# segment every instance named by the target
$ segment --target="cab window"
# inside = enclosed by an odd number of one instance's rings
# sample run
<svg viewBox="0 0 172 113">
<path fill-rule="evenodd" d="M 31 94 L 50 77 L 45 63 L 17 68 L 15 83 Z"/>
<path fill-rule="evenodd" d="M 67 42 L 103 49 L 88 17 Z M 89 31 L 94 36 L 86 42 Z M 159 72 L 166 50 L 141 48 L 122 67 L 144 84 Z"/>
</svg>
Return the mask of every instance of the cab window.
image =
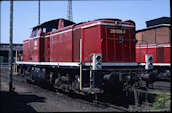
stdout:
<svg viewBox="0 0 172 113">
<path fill-rule="evenodd" d="M 40 29 L 41 28 L 34 28 L 32 33 L 32 37 L 35 37 L 39 35 Z"/>
<path fill-rule="evenodd" d="M 58 21 L 50 21 L 52 22 L 48 22 L 42 25 L 43 32 L 46 33 L 57 30 L 58 28 Z"/>
</svg>

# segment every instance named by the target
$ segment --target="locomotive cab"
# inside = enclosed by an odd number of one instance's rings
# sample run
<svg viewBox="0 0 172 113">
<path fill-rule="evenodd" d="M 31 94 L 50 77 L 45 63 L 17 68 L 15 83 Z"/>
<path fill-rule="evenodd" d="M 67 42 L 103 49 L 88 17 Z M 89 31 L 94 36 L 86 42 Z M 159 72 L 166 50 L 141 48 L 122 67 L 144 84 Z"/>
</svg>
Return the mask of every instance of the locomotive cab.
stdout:
<svg viewBox="0 0 172 113">
<path fill-rule="evenodd" d="M 49 21 L 34 27 L 32 30 L 30 37 L 27 41 L 24 41 L 23 48 L 24 46 L 23 54 L 24 58 L 23 61 L 36 62 L 43 62 L 47 59 L 49 59 L 44 57 L 49 56 L 47 55 L 49 54 L 44 52 L 49 50 L 45 50 L 49 48 L 49 37 L 45 37 L 46 34 L 51 32 L 54 31 L 55 31 L 64 27 L 74 24 L 73 22 L 67 20 L 61 19 L 57 19 L 55 20 Z"/>
</svg>

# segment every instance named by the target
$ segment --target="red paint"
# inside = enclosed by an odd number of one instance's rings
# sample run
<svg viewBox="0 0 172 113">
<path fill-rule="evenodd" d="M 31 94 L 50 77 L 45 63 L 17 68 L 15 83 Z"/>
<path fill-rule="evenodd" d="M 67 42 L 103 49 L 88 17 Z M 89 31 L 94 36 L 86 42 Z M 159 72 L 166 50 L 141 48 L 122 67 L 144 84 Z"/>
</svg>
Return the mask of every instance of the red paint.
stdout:
<svg viewBox="0 0 172 113">
<path fill-rule="evenodd" d="M 70 32 L 58 34 L 54 36 L 51 36 L 50 39 L 50 62 L 72 62 L 72 33 L 70 30 Z M 66 30 L 61 30 L 61 32 L 65 31 Z M 58 33 L 57 31 L 56 33 Z"/>
<path fill-rule="evenodd" d="M 164 59 L 165 57 L 164 62 L 167 63 L 171 63 L 171 47 L 164 47 Z"/>
<path fill-rule="evenodd" d="M 134 40 L 134 28 L 129 28 L 123 27 L 119 28 L 110 26 L 102 26 L 102 39 L 103 39 L 102 43 L 102 47 L 103 61 L 108 62 L 135 62 L 135 42 L 131 40 Z M 120 30 L 125 30 L 125 33 L 117 34 L 119 33 L 111 33 L 109 32 L 113 29 Z M 119 37 L 123 37 L 125 42 L 119 43 Z"/>
<path fill-rule="evenodd" d="M 23 57 L 24 60 L 22 61 L 26 60 L 24 61 L 36 62 L 40 62 L 44 61 L 44 32 L 43 34 L 41 29 L 38 35 L 39 36 L 33 37 L 32 36 L 33 32 L 32 31 L 30 38 L 26 41 L 28 41 L 24 46 L 26 45 L 27 47 L 26 46 L 23 50 L 24 53 L 26 53 Z"/>
<path fill-rule="evenodd" d="M 23 43 L 23 61 L 29 61 L 29 51 L 28 53 L 29 49 L 29 40 L 24 40 Z"/>
<path fill-rule="evenodd" d="M 39 38 L 34 38 L 30 39 L 30 61 L 37 62 L 45 61 L 44 60 L 44 38 L 37 37 Z"/>
<path fill-rule="evenodd" d="M 49 62 L 50 60 L 50 38 L 48 33 L 47 32 L 45 39 L 45 62 Z"/>
<path fill-rule="evenodd" d="M 136 53 L 135 48 L 135 40 L 134 42 L 135 36 L 135 28 L 131 26 L 132 26 L 136 26 L 131 22 L 126 22 L 120 21 L 120 23 L 125 26 L 122 26 L 118 27 L 115 25 L 118 20 L 112 19 L 100 19 L 92 21 L 79 24 L 72 25 L 65 27 L 66 24 L 69 23 L 68 21 L 63 19 L 59 19 L 56 23 L 58 28 L 54 31 L 49 32 L 44 34 L 42 28 L 41 30 L 38 37 L 36 38 L 30 38 L 29 41 L 28 46 L 26 43 L 24 46 L 25 49 L 23 49 L 24 53 L 27 51 L 27 48 L 31 48 L 28 51 L 29 55 L 24 55 L 26 61 L 41 62 L 45 61 L 48 62 L 79 62 L 80 60 L 80 39 L 82 39 L 82 61 L 85 62 L 90 62 L 91 55 L 94 53 L 102 53 L 103 62 L 135 62 Z M 125 40 L 122 42 L 118 42 L 121 36 Z M 107 39 L 109 38 L 113 39 L 111 40 Z M 28 57 L 32 59 L 28 60 Z M 131 27 L 128 27 L 129 24 L 130 26 Z"/>
<path fill-rule="evenodd" d="M 170 50 L 171 48 L 170 44 L 149 44 L 147 45 L 144 44 L 140 45 L 136 45 L 136 61 L 139 62 L 143 62 L 141 63 L 145 62 L 145 56 L 147 53 L 148 50 L 148 54 L 152 54 L 153 56 L 153 63 L 170 63 L 170 58 L 171 58 L 170 54 Z"/>
</svg>

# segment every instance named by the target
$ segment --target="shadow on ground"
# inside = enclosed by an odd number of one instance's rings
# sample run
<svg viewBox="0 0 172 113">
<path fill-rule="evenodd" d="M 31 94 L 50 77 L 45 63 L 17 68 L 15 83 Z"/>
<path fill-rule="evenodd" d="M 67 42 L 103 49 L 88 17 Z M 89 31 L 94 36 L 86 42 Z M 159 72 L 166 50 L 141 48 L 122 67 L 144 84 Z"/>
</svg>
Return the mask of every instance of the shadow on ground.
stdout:
<svg viewBox="0 0 172 113">
<path fill-rule="evenodd" d="M 4 112 L 37 112 L 31 107 L 33 106 L 28 105 L 28 103 L 33 102 L 45 102 L 44 100 L 46 99 L 43 97 L 39 97 L 36 95 L 21 95 L 15 92 L 11 93 L 2 91 L 0 91 L 0 111 L 1 113 Z"/>
<path fill-rule="evenodd" d="M 112 105 L 122 106 L 126 108 L 129 108 L 130 105 L 135 105 L 135 103 L 134 92 L 132 91 L 131 90 L 128 94 L 128 96 L 125 96 L 125 94 L 121 93 L 121 95 L 115 95 L 115 94 L 110 96 L 100 95 L 96 95 L 99 97 L 97 97 L 99 101 L 114 104 Z M 147 96 L 147 100 L 146 98 L 146 94 L 142 92 L 140 92 L 139 95 L 136 95 L 140 98 L 138 98 L 138 102 L 139 104 L 143 104 L 143 103 L 147 102 L 152 104 L 155 100 L 156 96 L 156 94 L 154 94 L 148 93 Z M 93 95 L 87 95 L 87 96 L 75 94 L 76 93 L 69 93 L 71 94 L 65 93 L 69 96 L 73 98 L 79 98 L 84 100 L 89 101 L 91 102 L 94 97 Z M 62 93 L 64 93 L 63 91 Z"/>
</svg>

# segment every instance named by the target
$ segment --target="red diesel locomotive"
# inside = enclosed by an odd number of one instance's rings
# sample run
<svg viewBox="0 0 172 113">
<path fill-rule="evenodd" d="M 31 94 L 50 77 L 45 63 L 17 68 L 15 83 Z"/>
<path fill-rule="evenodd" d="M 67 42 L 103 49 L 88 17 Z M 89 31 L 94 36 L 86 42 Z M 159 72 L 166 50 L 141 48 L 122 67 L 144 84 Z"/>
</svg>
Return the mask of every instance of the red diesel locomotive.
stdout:
<svg viewBox="0 0 172 113">
<path fill-rule="evenodd" d="M 23 60 L 16 62 L 19 67 L 19 73 L 25 75 L 27 79 L 36 81 L 37 82 L 47 82 L 51 84 L 55 87 L 60 89 L 76 91 L 76 90 L 91 93 L 114 92 L 118 93 L 117 89 L 119 90 L 126 89 L 131 86 L 139 86 L 140 80 L 145 80 L 149 83 L 154 81 L 156 72 L 152 71 L 149 67 L 150 64 L 149 61 L 151 57 L 149 58 L 147 63 L 148 67 L 145 69 L 139 66 L 139 63 L 136 62 L 136 48 L 135 46 L 137 41 L 135 38 L 135 23 L 130 20 L 126 21 L 122 21 L 119 19 L 99 19 L 92 21 L 81 23 L 76 24 L 68 20 L 62 19 L 57 19 L 50 21 L 46 22 L 33 28 L 30 38 L 23 42 Z"/>
</svg>

